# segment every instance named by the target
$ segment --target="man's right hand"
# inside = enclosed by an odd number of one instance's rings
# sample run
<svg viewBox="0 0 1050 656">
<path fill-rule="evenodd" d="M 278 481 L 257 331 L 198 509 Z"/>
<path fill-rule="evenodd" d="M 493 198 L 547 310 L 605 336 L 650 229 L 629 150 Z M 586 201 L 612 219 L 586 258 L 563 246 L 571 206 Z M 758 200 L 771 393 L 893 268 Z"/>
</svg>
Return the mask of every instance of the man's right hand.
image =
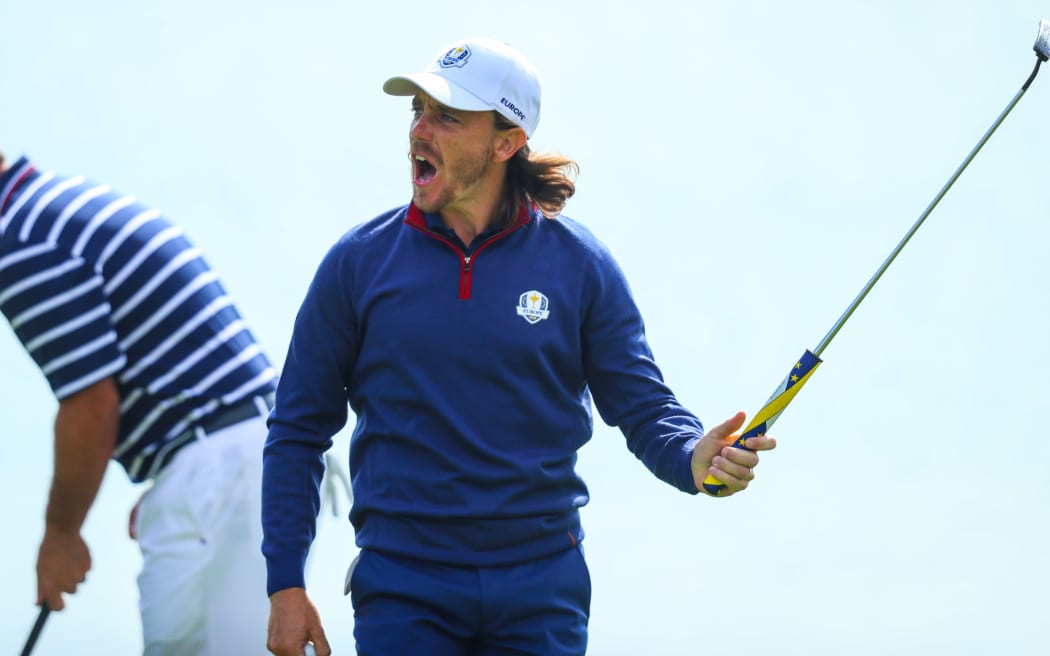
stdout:
<svg viewBox="0 0 1050 656">
<path fill-rule="evenodd" d="M 308 597 L 304 588 L 296 588 L 281 589 L 270 596 L 271 608 L 269 620 L 267 644 L 268 650 L 276 656 L 305 656 L 305 644 L 312 643 L 318 656 L 330 656 L 331 650 L 323 630 L 318 611 Z"/>
<path fill-rule="evenodd" d="M 63 593 L 74 593 L 78 585 L 84 581 L 91 564 L 90 553 L 79 532 L 70 532 L 47 528 L 39 549 L 37 564 L 37 579 L 38 585 L 37 606 L 46 601 L 52 610 L 61 611 L 64 607 Z"/>
</svg>

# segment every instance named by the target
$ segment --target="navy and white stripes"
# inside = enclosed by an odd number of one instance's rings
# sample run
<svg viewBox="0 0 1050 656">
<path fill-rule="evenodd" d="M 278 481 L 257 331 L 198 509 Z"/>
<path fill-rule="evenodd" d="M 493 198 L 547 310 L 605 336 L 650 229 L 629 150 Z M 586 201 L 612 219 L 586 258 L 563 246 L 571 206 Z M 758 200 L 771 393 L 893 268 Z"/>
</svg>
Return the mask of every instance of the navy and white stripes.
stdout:
<svg viewBox="0 0 1050 656">
<path fill-rule="evenodd" d="M 276 374 L 213 270 L 179 228 L 134 199 L 80 178 L 38 172 L 24 157 L 0 176 L 0 309 L 60 400 L 110 376 L 115 376 L 122 400 L 120 433 L 115 454 L 134 482 L 153 476 L 194 424 L 220 407 L 274 390 Z"/>
</svg>

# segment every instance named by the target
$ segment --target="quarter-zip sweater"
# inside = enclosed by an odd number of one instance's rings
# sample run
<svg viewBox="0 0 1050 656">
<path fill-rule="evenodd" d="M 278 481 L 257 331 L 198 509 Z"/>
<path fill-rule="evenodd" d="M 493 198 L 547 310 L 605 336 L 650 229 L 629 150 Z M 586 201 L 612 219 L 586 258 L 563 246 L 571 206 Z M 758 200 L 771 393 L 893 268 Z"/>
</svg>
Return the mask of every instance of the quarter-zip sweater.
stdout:
<svg viewBox="0 0 1050 656">
<path fill-rule="evenodd" d="M 524 207 L 514 225 L 481 235 L 468 250 L 439 219 L 410 205 L 390 211 L 347 232 L 323 258 L 297 316 L 277 394 L 264 455 L 263 520 L 269 594 L 288 587 L 304 587 L 304 564 L 315 533 L 324 453 L 353 410 L 357 419 L 350 443 L 350 468 L 354 498 L 350 514 L 359 547 L 443 563 L 477 566 L 507 565 L 552 554 L 583 540 L 578 509 L 588 502 L 588 489 L 575 471 L 576 453 L 592 436 L 591 399 L 606 423 L 620 428 L 631 451 L 659 478 L 687 493 L 698 492 L 690 468 L 691 453 L 704 428 L 665 385 L 645 338 L 643 322 L 623 274 L 606 247 L 582 225 L 562 215 L 552 220 Z"/>
</svg>

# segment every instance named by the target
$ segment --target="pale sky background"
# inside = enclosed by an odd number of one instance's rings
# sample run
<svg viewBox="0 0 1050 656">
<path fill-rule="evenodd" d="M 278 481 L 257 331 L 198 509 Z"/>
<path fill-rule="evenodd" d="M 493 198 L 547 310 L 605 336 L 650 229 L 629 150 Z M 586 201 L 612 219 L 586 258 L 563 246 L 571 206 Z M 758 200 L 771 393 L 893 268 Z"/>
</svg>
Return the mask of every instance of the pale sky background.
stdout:
<svg viewBox="0 0 1050 656">
<path fill-rule="evenodd" d="M 561 151 L 580 162 L 578 192 L 566 209 L 607 243 L 629 277 L 659 364 L 678 397 L 710 426 L 739 410 L 755 413 L 803 351 L 816 345 L 1028 77 L 1039 19 L 1050 14 L 1050 3 L 1024 0 L 886 1 L 703 1 L 471 3 L 218 0 L 4 2 L 0 6 L 0 146 L 11 160 L 26 153 L 43 169 L 82 174 L 156 205 L 204 248 L 274 361 L 282 364 L 296 310 L 321 255 L 343 231 L 409 199 L 408 100 L 384 96 L 379 87 L 389 75 L 421 69 L 440 48 L 461 37 L 487 35 L 514 43 L 534 61 L 544 82 L 544 105 L 533 149 Z M 656 480 L 601 421 L 578 463 L 593 496 L 583 515 L 593 587 L 590 654 L 1045 654 L 1048 641 L 1050 446 L 1045 434 L 1050 218 L 1050 73 L 1049 66 L 824 354 L 825 362 L 774 428 L 781 447 L 764 456 L 751 489 L 726 501 L 685 495 Z M 18 652 L 36 615 L 34 566 L 51 469 L 53 400 L 42 377 L 6 327 L 0 331 L 0 429 L 4 540 L 0 549 L 0 653 Z M 87 581 L 44 629 L 38 654 L 131 655 L 141 648 L 135 580 L 141 557 L 125 531 L 128 510 L 141 491 L 113 464 L 84 529 L 95 563 Z M 322 613 L 335 654 L 353 654 L 352 609 L 340 588 L 355 549 L 343 506 L 339 519 L 323 516 L 307 584 Z M 346 456 L 346 432 L 334 448 Z"/>
</svg>

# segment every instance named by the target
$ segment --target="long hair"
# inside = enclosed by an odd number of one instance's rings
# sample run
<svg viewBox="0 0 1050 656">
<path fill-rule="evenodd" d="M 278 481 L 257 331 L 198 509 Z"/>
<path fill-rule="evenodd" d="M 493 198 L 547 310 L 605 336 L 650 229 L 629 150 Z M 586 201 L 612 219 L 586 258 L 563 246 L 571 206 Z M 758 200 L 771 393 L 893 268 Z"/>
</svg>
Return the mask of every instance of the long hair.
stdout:
<svg viewBox="0 0 1050 656">
<path fill-rule="evenodd" d="M 527 143 L 508 161 L 505 206 L 509 209 L 517 207 L 523 202 L 536 204 L 547 218 L 553 218 L 561 212 L 567 201 L 575 192 L 575 179 L 579 171 L 577 163 L 558 153 L 532 153 Z M 496 128 L 502 130 L 518 127 L 501 115 L 494 112 Z"/>
</svg>

